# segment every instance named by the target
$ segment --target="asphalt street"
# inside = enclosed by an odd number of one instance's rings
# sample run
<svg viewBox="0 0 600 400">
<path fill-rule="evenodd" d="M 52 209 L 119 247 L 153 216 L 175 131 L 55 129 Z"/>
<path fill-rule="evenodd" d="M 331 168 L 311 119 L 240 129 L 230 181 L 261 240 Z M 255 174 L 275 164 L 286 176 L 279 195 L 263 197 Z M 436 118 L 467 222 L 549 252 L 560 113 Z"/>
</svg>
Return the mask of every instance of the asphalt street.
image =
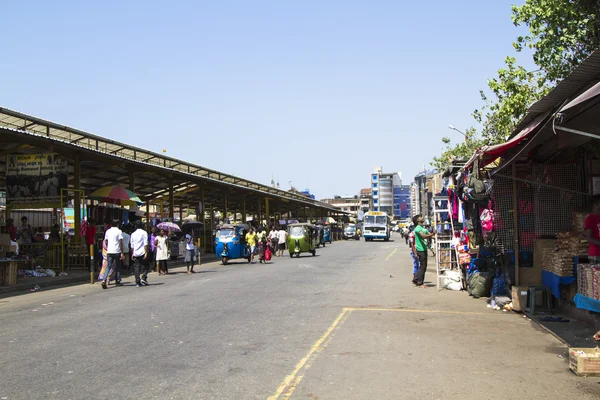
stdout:
<svg viewBox="0 0 600 400">
<path fill-rule="evenodd" d="M 405 243 L 396 235 L 394 242 L 336 242 L 317 251 L 317 257 L 277 258 L 267 264 L 232 263 L 225 267 L 216 262 L 203 265 L 198 274 L 150 275 L 150 287 L 136 288 L 133 284 L 102 290 L 99 285 L 79 285 L 0 299 L 0 396 L 1 400 L 40 399 L 349 399 L 600 399 L 600 378 L 578 378 L 569 372 L 566 347 L 522 315 L 489 310 L 483 300 L 476 300 L 461 292 L 437 291 L 435 287 L 415 288 L 411 285 L 412 262 Z M 427 279 L 434 285 L 436 276 L 431 271 Z"/>
</svg>

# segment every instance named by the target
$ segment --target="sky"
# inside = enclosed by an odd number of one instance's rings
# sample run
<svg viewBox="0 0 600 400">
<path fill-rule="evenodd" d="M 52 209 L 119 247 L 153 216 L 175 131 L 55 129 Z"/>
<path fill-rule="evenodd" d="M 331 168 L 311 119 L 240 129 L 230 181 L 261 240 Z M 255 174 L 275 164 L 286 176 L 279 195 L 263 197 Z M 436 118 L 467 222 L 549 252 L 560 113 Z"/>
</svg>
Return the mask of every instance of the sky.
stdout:
<svg viewBox="0 0 600 400">
<path fill-rule="evenodd" d="M 379 165 L 386 172 L 398 171 L 406 184 L 443 149 L 442 136 L 457 142 L 464 138 L 448 128 L 449 123 L 462 130 L 475 124 L 470 113 L 483 104 L 478 93 L 502 66 L 505 56 L 515 54 L 511 44 L 522 30 L 511 23 L 511 4 L 519 0 L 431 0 L 426 2 L 337 0 L 319 1 L 147 1 L 22 1 L 3 4 L 0 34 L 4 41 L 1 64 L 0 107 L 5 107 L 147 149 L 208 167 L 268 185 L 273 177 L 284 188 L 308 189 L 319 198 L 357 193 L 369 184 L 370 173 Z M 529 56 L 521 56 L 522 65 L 533 66 Z"/>
</svg>

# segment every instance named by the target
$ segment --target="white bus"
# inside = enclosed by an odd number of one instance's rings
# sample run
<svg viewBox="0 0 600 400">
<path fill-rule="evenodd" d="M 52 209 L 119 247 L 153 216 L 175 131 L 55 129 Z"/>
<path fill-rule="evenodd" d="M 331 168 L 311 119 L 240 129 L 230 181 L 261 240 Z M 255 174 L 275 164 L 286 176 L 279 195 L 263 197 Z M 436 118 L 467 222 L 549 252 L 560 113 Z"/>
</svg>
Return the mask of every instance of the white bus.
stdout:
<svg viewBox="0 0 600 400">
<path fill-rule="evenodd" d="M 364 214 L 363 223 L 363 231 L 362 233 L 366 241 L 372 241 L 375 239 L 382 239 L 387 242 L 390 238 L 391 230 L 391 219 L 385 212 L 369 211 Z"/>
</svg>

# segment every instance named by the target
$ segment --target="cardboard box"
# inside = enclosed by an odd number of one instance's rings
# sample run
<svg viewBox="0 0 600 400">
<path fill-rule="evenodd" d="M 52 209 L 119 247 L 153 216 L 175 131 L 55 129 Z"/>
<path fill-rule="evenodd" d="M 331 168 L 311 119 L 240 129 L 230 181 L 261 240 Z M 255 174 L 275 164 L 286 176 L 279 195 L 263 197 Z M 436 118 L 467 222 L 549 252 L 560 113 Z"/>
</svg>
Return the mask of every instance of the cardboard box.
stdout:
<svg viewBox="0 0 600 400">
<path fill-rule="evenodd" d="M 600 348 L 569 348 L 569 365 L 572 372 L 579 376 L 600 376 Z"/>
<path fill-rule="evenodd" d="M 513 310 L 515 311 L 524 312 L 527 306 L 526 301 L 527 303 L 527 293 L 528 287 L 524 286 L 518 286 L 520 287 L 512 286 L 512 296 Z"/>
<path fill-rule="evenodd" d="M 10 246 L 11 244 L 10 235 L 8 234 L 0 234 L 0 247 L 5 246 Z"/>
</svg>

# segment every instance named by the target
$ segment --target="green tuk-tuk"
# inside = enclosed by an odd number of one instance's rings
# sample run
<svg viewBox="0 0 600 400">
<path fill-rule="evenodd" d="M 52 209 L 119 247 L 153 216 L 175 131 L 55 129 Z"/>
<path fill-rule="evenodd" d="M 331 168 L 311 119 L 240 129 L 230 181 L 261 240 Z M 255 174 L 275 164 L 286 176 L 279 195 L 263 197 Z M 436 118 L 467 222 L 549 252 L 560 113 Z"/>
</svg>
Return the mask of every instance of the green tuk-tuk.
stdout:
<svg viewBox="0 0 600 400">
<path fill-rule="evenodd" d="M 311 253 L 314 257 L 316 254 L 316 249 L 319 238 L 318 233 L 314 225 L 307 223 L 298 223 L 288 225 L 288 250 L 291 258 L 295 255 L 299 257 L 301 253 Z"/>
</svg>

